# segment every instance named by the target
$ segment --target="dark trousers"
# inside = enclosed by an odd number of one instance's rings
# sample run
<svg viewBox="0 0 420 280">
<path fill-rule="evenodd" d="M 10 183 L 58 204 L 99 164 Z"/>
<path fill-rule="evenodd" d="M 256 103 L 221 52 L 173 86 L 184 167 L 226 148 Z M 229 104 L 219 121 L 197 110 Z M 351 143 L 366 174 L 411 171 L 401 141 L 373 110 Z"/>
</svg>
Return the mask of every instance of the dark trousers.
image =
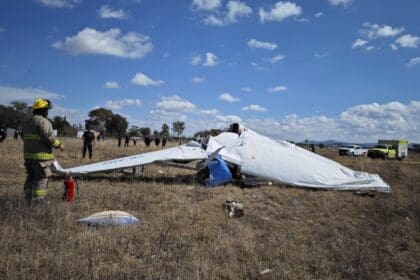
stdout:
<svg viewBox="0 0 420 280">
<path fill-rule="evenodd" d="M 92 143 L 88 142 L 85 142 L 83 148 L 83 158 L 84 158 L 86 154 L 86 150 L 90 151 L 89 152 L 89 158 L 92 158 Z"/>
</svg>

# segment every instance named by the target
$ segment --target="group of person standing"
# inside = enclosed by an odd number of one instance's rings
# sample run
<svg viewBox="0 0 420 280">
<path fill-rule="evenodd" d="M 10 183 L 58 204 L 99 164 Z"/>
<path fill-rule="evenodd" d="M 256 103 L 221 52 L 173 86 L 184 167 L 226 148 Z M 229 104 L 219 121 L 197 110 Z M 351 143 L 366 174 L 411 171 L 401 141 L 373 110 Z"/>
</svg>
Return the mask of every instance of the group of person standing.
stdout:
<svg viewBox="0 0 420 280">
<path fill-rule="evenodd" d="M 162 138 L 162 139 L 158 137 L 154 137 L 154 139 L 151 138 L 153 137 L 148 136 L 143 138 L 146 147 L 150 147 L 152 140 L 154 141 L 156 147 L 158 147 L 162 142 L 162 147 L 165 147 L 167 142 L 167 138 L 165 137 Z M 133 145 L 136 146 L 138 138 L 139 137 L 131 137 L 131 139 L 129 135 L 127 135 L 123 138 L 125 139 L 124 146 L 124 147 L 128 147 L 129 145 L 130 139 L 134 140 L 133 141 Z M 117 139 L 118 139 L 118 147 L 121 147 L 123 137 L 120 134 Z"/>
</svg>

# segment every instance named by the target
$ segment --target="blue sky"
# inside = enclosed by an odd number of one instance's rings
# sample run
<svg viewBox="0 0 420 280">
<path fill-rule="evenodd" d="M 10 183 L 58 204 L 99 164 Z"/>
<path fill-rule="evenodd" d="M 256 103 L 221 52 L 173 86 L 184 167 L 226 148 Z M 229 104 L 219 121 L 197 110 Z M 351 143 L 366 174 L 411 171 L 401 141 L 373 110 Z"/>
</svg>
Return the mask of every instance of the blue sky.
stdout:
<svg viewBox="0 0 420 280">
<path fill-rule="evenodd" d="M 105 107 L 126 117 L 130 124 L 160 129 L 162 122 L 185 121 L 187 136 L 203 129 L 226 127 L 229 123 L 238 121 L 251 128 L 271 137 L 299 141 L 306 139 L 321 140 L 333 139 L 360 142 L 373 142 L 380 138 L 406 138 L 411 142 L 420 142 L 420 0 L 308 0 L 282 1 L 170 0 L 122 0 L 118 1 L 82 0 L 0 0 L 0 103 L 6 104 L 14 100 L 22 100 L 30 103 L 37 97 L 50 98 L 55 105 L 51 115 L 66 115 L 71 122 L 83 123 L 92 108 Z"/>
</svg>

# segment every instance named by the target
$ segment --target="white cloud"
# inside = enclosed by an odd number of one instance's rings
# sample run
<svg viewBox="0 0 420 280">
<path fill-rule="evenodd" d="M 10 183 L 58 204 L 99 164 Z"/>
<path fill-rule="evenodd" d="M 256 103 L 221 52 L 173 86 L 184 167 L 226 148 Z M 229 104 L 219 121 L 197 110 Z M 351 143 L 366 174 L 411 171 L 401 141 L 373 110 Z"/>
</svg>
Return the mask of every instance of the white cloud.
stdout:
<svg viewBox="0 0 420 280">
<path fill-rule="evenodd" d="M 243 3 L 239 1 L 229 1 L 227 4 L 227 9 L 228 11 L 226 17 L 226 21 L 230 23 L 235 23 L 237 22 L 239 17 L 246 17 L 252 14 L 252 10 L 250 7 Z"/>
<path fill-rule="evenodd" d="M 323 16 L 323 12 L 319 12 L 315 14 L 316 19 L 317 18 L 321 18 L 319 17 Z"/>
<path fill-rule="evenodd" d="M 393 138 L 397 139 L 406 138 L 416 138 L 420 141 L 418 133 L 420 126 L 420 101 L 412 101 L 407 105 L 397 102 L 392 102 L 385 104 L 372 103 L 370 104 L 364 104 L 352 107 L 349 108 L 340 115 L 340 119 L 347 130 L 349 134 L 351 129 L 353 129 L 355 133 L 363 134 L 366 136 L 381 138 Z"/>
<path fill-rule="evenodd" d="M 375 49 L 375 47 L 373 46 L 367 46 L 366 49 L 367 51 L 371 51 Z"/>
<path fill-rule="evenodd" d="M 369 43 L 368 41 L 367 41 L 359 38 L 355 40 L 352 45 L 352 48 L 359 48 L 363 47 Z"/>
<path fill-rule="evenodd" d="M 99 14 L 100 18 L 107 19 L 123 19 L 127 18 L 127 16 L 124 10 L 122 9 L 115 10 L 111 8 L 111 7 L 107 5 L 102 5 L 98 11 L 98 16 Z"/>
<path fill-rule="evenodd" d="M 171 111 L 167 111 L 160 109 L 152 109 L 150 112 L 150 118 L 155 122 L 160 122 L 158 123 L 166 122 L 169 126 L 174 120 L 181 121 L 187 122 L 188 118 L 186 115 L 181 112 Z"/>
<path fill-rule="evenodd" d="M 191 64 L 194 65 L 199 65 L 202 63 L 203 66 L 207 67 L 211 67 L 215 66 L 219 63 L 218 58 L 216 55 L 210 52 L 207 52 L 205 55 L 204 60 L 203 60 L 201 55 L 199 54 L 194 54 L 191 59 Z"/>
<path fill-rule="evenodd" d="M 204 77 L 200 77 L 196 76 L 198 77 L 194 77 L 190 79 L 190 82 L 193 83 L 201 83 L 205 81 L 205 78 Z"/>
<path fill-rule="evenodd" d="M 224 124 L 219 124 L 219 128 L 221 126 L 225 127 L 230 124 L 235 123 L 243 123 L 242 119 L 238 116 L 234 115 L 228 115 L 224 116 L 220 115 L 217 115 L 216 118 L 216 120 L 223 123 Z"/>
<path fill-rule="evenodd" d="M 412 58 L 406 65 L 408 67 L 410 67 L 420 64 L 420 57 L 414 57 L 416 58 Z"/>
<path fill-rule="evenodd" d="M 370 39 L 384 38 L 389 37 L 394 37 L 398 35 L 404 31 L 404 27 L 396 28 L 394 28 L 390 26 L 385 24 L 381 26 L 377 24 L 372 24 L 368 22 L 363 23 L 364 30 L 363 28 L 360 32 L 365 35 Z"/>
<path fill-rule="evenodd" d="M 170 124 L 175 120 L 186 121 L 185 135 L 193 135 L 196 131 L 212 128 L 225 128 L 233 122 L 238 122 L 264 135 L 279 139 L 299 141 L 309 140 L 334 140 L 350 142 L 375 142 L 379 139 L 407 139 L 411 142 L 420 142 L 420 101 L 413 101 L 407 104 L 396 102 L 385 104 L 363 104 L 349 108 L 342 113 L 332 117 L 321 115 L 315 115 L 307 117 L 300 117 L 294 113 L 279 119 L 269 118 L 253 119 L 244 119 L 236 115 L 224 115 L 212 110 L 196 110 L 194 117 L 188 118 L 183 112 L 167 111 L 154 108 L 151 113 L 152 121 L 148 121 L 144 126 L 154 126 L 159 130 L 163 122 Z M 209 115 L 201 111 L 208 111 Z"/>
<path fill-rule="evenodd" d="M 206 14 L 203 22 L 208 25 L 219 26 L 224 26 L 229 24 L 238 22 L 239 18 L 248 17 L 252 14 L 252 9 L 244 3 L 239 1 L 229 1 L 226 6 L 226 11 L 222 12 L 214 8 L 210 9 L 215 13 L 210 14 Z"/>
<path fill-rule="evenodd" d="M 192 65 L 196 65 L 200 64 L 202 59 L 201 60 L 201 55 L 197 54 L 195 55 L 193 55 L 191 59 L 191 63 Z"/>
<path fill-rule="evenodd" d="M 277 55 L 272 57 L 267 60 L 272 64 L 274 64 L 284 59 L 286 57 L 283 55 L 279 54 Z"/>
<path fill-rule="evenodd" d="M 391 49 L 395 51 L 398 50 L 398 46 L 394 44 L 390 44 Z"/>
<path fill-rule="evenodd" d="M 294 20 L 298 22 L 305 23 L 311 22 L 310 21 L 310 20 L 306 18 L 302 17 L 301 18 L 295 17 Z"/>
<path fill-rule="evenodd" d="M 408 48 L 417 48 L 420 44 L 420 37 L 411 35 L 412 34 L 407 34 L 398 38 L 396 41 L 401 47 Z"/>
<path fill-rule="evenodd" d="M 117 82 L 113 81 L 108 81 L 105 83 L 105 87 L 109 89 L 116 89 L 120 88 L 119 84 Z"/>
<path fill-rule="evenodd" d="M 323 58 L 327 56 L 327 54 L 325 53 L 315 52 L 314 55 L 315 58 Z"/>
<path fill-rule="evenodd" d="M 124 108 L 122 107 L 135 106 L 141 106 L 143 105 L 143 101 L 139 99 L 123 99 L 119 100 L 110 100 L 106 101 L 105 107 L 110 109 L 113 110 L 118 110 Z"/>
<path fill-rule="evenodd" d="M 219 95 L 219 99 L 225 101 L 232 103 L 232 102 L 236 102 L 240 101 L 240 99 L 235 97 L 228 93 L 221 93 L 223 94 Z"/>
<path fill-rule="evenodd" d="M 265 21 L 282 21 L 288 17 L 294 16 L 298 16 L 302 14 L 302 8 L 294 3 L 288 1 L 284 2 L 280 1 L 275 4 L 276 5 L 270 9 L 272 10 L 267 11 L 262 8 L 259 9 L 259 12 L 260 20 L 263 24 Z"/>
<path fill-rule="evenodd" d="M 77 4 L 81 2 L 80 0 L 37 0 L 37 1 L 45 6 L 55 8 L 73 8 L 75 4 Z"/>
<path fill-rule="evenodd" d="M 204 64 L 203 62 L 203 66 L 209 67 L 216 66 L 218 63 L 218 57 L 214 54 L 210 52 L 207 52 L 206 54 L 206 58 Z"/>
<path fill-rule="evenodd" d="M 150 78 L 144 74 L 140 72 L 139 72 L 132 78 L 131 82 L 136 85 L 143 86 L 158 86 L 164 83 L 162 80 L 154 80 Z"/>
<path fill-rule="evenodd" d="M 210 11 L 216 9 L 218 9 L 221 5 L 222 0 L 193 0 L 192 3 L 192 7 L 198 10 Z"/>
<path fill-rule="evenodd" d="M 182 98 L 177 95 L 172 95 L 174 96 L 167 96 L 163 97 L 160 101 L 156 103 L 155 108 L 159 110 L 162 110 L 166 112 L 191 112 L 195 110 L 196 109 L 196 105 L 187 100 Z"/>
<path fill-rule="evenodd" d="M 264 112 L 265 112 L 268 110 L 264 107 L 256 104 L 252 104 L 252 105 L 242 107 L 242 110 L 247 111 Z"/>
<path fill-rule="evenodd" d="M 274 43 L 261 41 L 257 40 L 253 38 L 254 39 L 250 39 L 247 43 L 248 47 L 255 49 L 256 48 L 260 48 L 269 50 L 273 50 L 277 49 L 278 46 Z"/>
<path fill-rule="evenodd" d="M 341 5 L 346 6 L 350 4 L 353 0 L 329 0 L 329 3 L 332 5 L 336 6 Z"/>
<path fill-rule="evenodd" d="M 253 91 L 252 90 L 250 87 L 243 87 L 242 86 L 241 91 L 249 93 Z"/>
<path fill-rule="evenodd" d="M 103 32 L 90 28 L 85 28 L 74 36 L 66 38 L 63 42 L 59 41 L 54 43 L 53 47 L 63 50 L 73 55 L 84 54 L 95 54 L 110 55 L 119 57 L 135 59 L 143 57 L 152 50 L 153 45 L 150 41 L 149 37 L 135 32 L 130 32 L 124 35 L 121 32 L 118 28 L 109 29 L 108 31 Z"/>
<path fill-rule="evenodd" d="M 278 93 L 282 92 L 287 91 L 287 87 L 285 86 L 277 86 L 269 88 L 268 89 L 267 91 L 270 93 Z"/>
<path fill-rule="evenodd" d="M 200 112 L 198 113 L 205 115 L 217 115 L 219 112 L 219 110 L 215 109 L 211 109 L 209 110 L 200 110 Z"/>
<path fill-rule="evenodd" d="M 251 62 L 251 66 L 252 66 L 256 69 L 260 71 L 265 71 L 269 69 L 267 68 L 262 66 L 254 62 Z"/>
<path fill-rule="evenodd" d="M 35 88 L 17 88 L 2 86 L 0 84 L 0 104 L 8 104 L 13 101 L 20 101 L 27 102 L 30 106 L 35 99 L 39 98 L 52 99 L 50 100 L 59 99 L 63 97 L 63 96 L 59 94 L 41 89 Z"/>
<path fill-rule="evenodd" d="M 221 26 L 225 25 L 225 24 L 224 20 L 217 17 L 213 15 L 210 15 L 203 19 L 203 22 L 208 25 L 219 26 Z"/>
</svg>

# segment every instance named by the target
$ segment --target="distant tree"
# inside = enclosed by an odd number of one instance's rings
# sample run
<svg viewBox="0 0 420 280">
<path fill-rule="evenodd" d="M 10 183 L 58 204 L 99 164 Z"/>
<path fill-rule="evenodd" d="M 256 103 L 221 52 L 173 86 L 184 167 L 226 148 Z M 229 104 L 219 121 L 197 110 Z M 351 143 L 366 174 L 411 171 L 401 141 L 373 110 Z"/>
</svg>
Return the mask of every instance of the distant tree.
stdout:
<svg viewBox="0 0 420 280">
<path fill-rule="evenodd" d="M 88 128 L 99 131 L 103 132 L 106 131 L 109 133 L 108 134 L 112 135 L 112 133 L 106 129 L 107 123 L 114 115 L 112 111 L 108 109 L 103 108 L 100 108 L 92 110 L 88 113 L 89 119 L 85 121 L 85 127 Z M 115 119 L 111 122 L 115 122 L 116 119 Z"/>
<path fill-rule="evenodd" d="M 143 138 L 149 137 L 151 135 L 151 131 L 149 127 L 142 127 L 141 129 L 140 127 L 140 132 Z"/>
<path fill-rule="evenodd" d="M 27 103 L 19 101 L 13 101 L 9 104 L 15 109 L 18 114 L 21 120 L 24 116 L 24 115 L 32 113 L 31 112 L 31 107 L 28 106 Z"/>
<path fill-rule="evenodd" d="M 164 123 L 161 128 L 161 130 L 160 134 L 162 138 L 164 138 L 168 139 L 170 137 L 169 126 L 165 123 Z"/>
<path fill-rule="evenodd" d="M 134 125 L 132 126 L 131 127 L 128 132 L 128 135 L 131 137 L 140 137 L 141 134 L 140 129 L 138 126 Z"/>
<path fill-rule="evenodd" d="M 60 136 L 72 137 L 76 136 L 77 132 L 77 129 L 71 125 L 70 124 L 66 119 L 66 117 L 56 116 L 51 120 L 53 127 L 53 128 L 57 130 L 57 135 Z"/>
<path fill-rule="evenodd" d="M 113 115 L 106 121 L 105 125 L 106 131 L 108 135 L 115 136 L 122 135 L 126 133 L 128 126 L 128 122 L 125 118 L 118 114 Z"/>
<path fill-rule="evenodd" d="M 0 125 L 5 125 L 8 127 L 17 129 L 19 126 L 22 119 L 25 115 L 26 114 L 30 114 L 31 110 L 30 109 L 25 102 L 14 101 L 9 105 L 4 105 L 0 104 Z"/>
<path fill-rule="evenodd" d="M 180 121 L 175 121 L 177 122 L 173 122 L 172 129 L 177 136 L 179 143 L 180 145 L 181 143 L 180 136 L 185 129 L 185 123 Z"/>
</svg>

